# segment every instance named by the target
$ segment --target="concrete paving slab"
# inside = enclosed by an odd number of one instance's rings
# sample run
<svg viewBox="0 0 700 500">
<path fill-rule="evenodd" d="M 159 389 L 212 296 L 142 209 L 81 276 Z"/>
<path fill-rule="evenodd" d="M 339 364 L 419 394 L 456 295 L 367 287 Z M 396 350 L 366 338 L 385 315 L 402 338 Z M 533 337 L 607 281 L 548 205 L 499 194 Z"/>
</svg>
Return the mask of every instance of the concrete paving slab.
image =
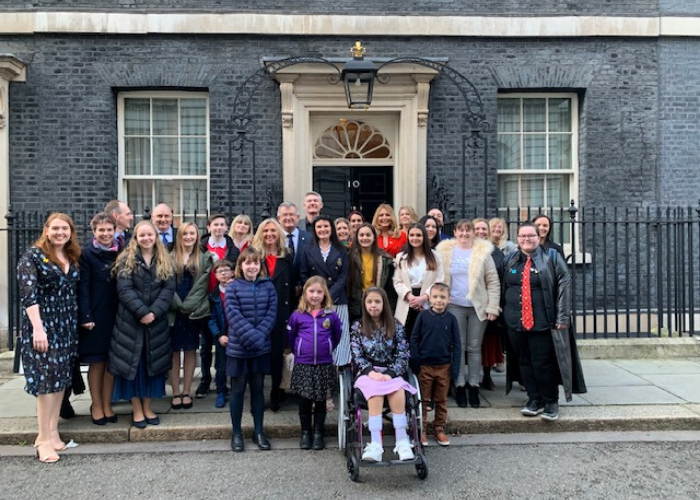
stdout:
<svg viewBox="0 0 700 500">
<path fill-rule="evenodd" d="M 612 363 L 634 374 L 642 376 L 647 375 L 672 374 L 692 373 L 696 374 L 700 373 L 700 363 L 696 358 L 691 359 L 653 359 L 645 360 L 635 359 L 611 360 Z"/>
<path fill-rule="evenodd" d="M 700 374 L 675 374 L 673 375 L 647 375 L 646 378 L 656 386 L 690 403 L 700 403 Z"/>
<path fill-rule="evenodd" d="M 680 404 L 685 403 L 685 401 L 662 389 L 654 386 L 633 386 L 629 387 L 598 387 L 590 388 L 588 393 L 581 395 L 581 397 L 592 404 L 597 406 L 614 405 L 646 405 L 669 404 Z"/>
<path fill-rule="evenodd" d="M 623 386 L 638 385 L 651 385 L 648 381 L 624 368 L 617 365 L 612 361 L 608 360 L 582 360 L 582 366 L 587 387 Z"/>
</svg>

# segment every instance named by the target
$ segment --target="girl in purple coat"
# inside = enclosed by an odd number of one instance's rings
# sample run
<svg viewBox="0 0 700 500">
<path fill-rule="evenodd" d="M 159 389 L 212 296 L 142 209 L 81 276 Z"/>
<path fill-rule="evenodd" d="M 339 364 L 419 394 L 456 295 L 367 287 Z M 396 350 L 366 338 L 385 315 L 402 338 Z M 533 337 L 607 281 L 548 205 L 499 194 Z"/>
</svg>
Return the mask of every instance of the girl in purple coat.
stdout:
<svg viewBox="0 0 700 500">
<path fill-rule="evenodd" d="M 291 389 L 300 395 L 299 413 L 302 430 L 300 449 L 308 449 L 321 450 L 325 448 L 324 432 L 326 413 L 326 395 L 337 385 L 337 377 L 332 355 L 340 340 L 342 333 L 342 325 L 339 317 L 333 309 L 333 303 L 324 278 L 315 275 L 307 280 L 304 286 L 298 309 L 288 319 L 288 341 L 296 358 L 291 380 Z M 314 407 L 313 442 L 311 437 L 312 421 L 312 407 Z"/>
<path fill-rule="evenodd" d="M 234 272 L 235 279 L 226 286 L 225 295 L 225 313 L 228 326 L 228 343 L 226 347 L 227 362 L 226 373 L 231 379 L 230 411 L 232 424 L 232 434 L 231 447 L 234 452 L 244 452 L 244 444 L 241 425 L 243 409 L 243 402 L 246 385 L 250 385 L 251 410 L 255 427 L 253 440 L 260 450 L 270 450 L 270 444 L 263 432 L 264 400 L 263 384 L 265 375 L 270 373 L 271 334 L 277 313 L 277 293 L 271 280 L 267 278 L 260 253 L 251 248 L 247 248 L 239 255 Z"/>
</svg>

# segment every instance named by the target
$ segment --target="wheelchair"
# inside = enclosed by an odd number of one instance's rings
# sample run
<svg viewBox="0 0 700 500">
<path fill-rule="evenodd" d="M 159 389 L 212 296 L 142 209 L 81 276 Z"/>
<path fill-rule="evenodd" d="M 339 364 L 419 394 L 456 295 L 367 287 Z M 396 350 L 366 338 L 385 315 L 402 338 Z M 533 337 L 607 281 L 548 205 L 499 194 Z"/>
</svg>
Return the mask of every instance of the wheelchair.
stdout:
<svg viewBox="0 0 700 500">
<path fill-rule="evenodd" d="M 355 389 L 353 371 L 350 367 L 339 371 L 338 431 L 338 442 L 339 448 L 346 458 L 347 471 L 351 480 L 355 482 L 359 479 L 360 467 L 385 467 L 395 465 L 413 465 L 419 478 L 424 481 L 428 476 L 428 464 L 421 445 L 421 435 L 423 427 L 419 384 L 416 376 L 409 370 L 405 378 L 418 392 L 414 395 L 406 393 L 407 432 L 412 443 L 415 459 L 403 461 L 397 459 L 378 462 L 362 462 L 361 458 L 365 442 L 365 438 L 369 434 L 363 432 L 365 427 L 362 418 L 362 410 L 367 410 L 367 404 L 361 392 Z M 383 420 L 390 420 L 390 410 L 385 399 L 385 404 L 382 414 Z"/>
</svg>

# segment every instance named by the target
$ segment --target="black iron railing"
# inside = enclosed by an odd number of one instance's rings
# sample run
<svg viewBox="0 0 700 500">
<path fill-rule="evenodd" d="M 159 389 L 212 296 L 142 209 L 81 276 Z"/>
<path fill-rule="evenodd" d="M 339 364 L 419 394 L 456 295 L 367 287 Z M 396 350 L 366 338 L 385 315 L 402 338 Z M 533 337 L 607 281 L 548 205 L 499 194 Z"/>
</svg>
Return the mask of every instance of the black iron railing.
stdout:
<svg viewBox="0 0 700 500">
<path fill-rule="evenodd" d="M 553 240 L 563 244 L 567 262 L 572 273 L 573 304 L 572 309 L 573 327 L 580 338 L 609 338 L 662 336 L 675 337 L 697 334 L 700 329 L 700 263 L 697 258 L 700 245 L 700 207 L 682 207 L 659 209 L 576 208 L 572 203 L 572 207 L 551 209 L 532 207 L 503 210 L 499 215 L 505 219 L 513 240 L 519 222 L 533 219 L 537 214 L 545 213 L 553 219 Z M 12 350 L 20 329 L 21 312 L 15 270 L 22 253 L 40 236 L 47 212 L 11 212 L 7 214 L 7 231 L 8 287 L 8 347 Z M 71 212 L 81 241 L 85 241 L 90 234 L 89 223 L 93 212 Z M 190 215 L 180 214 L 176 219 L 202 221 L 201 214 Z M 452 235 L 453 220 L 449 220 L 443 230 Z M 484 216 L 475 210 L 470 218 Z"/>
</svg>

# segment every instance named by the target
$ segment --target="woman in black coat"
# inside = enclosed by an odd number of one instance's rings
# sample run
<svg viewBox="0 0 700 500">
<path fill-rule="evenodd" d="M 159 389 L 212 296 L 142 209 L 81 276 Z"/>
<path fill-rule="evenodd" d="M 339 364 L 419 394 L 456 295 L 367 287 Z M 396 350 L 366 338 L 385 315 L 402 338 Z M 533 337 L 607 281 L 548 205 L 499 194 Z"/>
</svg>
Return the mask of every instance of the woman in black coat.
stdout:
<svg viewBox="0 0 700 500">
<path fill-rule="evenodd" d="M 278 412 L 281 408 L 281 404 L 285 398 L 284 391 L 279 388 L 282 377 L 282 367 L 284 350 L 287 346 L 287 336 L 286 323 L 291 313 L 291 300 L 293 292 L 293 260 L 286 246 L 283 229 L 275 219 L 270 218 L 263 221 L 259 226 L 253 240 L 253 248 L 259 252 L 263 258 L 263 265 L 276 290 L 278 301 L 276 321 L 271 334 L 271 369 L 272 383 L 270 395 L 270 409 L 274 412 Z"/>
<path fill-rule="evenodd" d="M 313 243 L 306 247 L 302 256 L 300 273 L 301 273 L 302 286 L 310 276 L 321 276 L 326 280 L 330 294 L 341 322 L 343 331 L 340 342 L 333 354 L 334 364 L 338 366 L 349 365 L 350 359 L 349 319 L 346 285 L 349 273 L 349 259 L 347 251 L 338 240 L 334 226 L 327 215 L 320 215 L 313 221 Z"/>
<path fill-rule="evenodd" d="M 167 314 L 175 292 L 174 264 L 166 248 L 158 237 L 156 229 L 150 221 L 141 221 L 135 226 L 134 235 L 128 247 L 118 256 L 114 273 L 117 277 L 117 288 L 119 300 L 116 322 L 110 345 L 108 369 L 115 377 L 113 400 L 131 400 L 133 424 L 138 428 L 145 428 L 146 424 L 157 425 L 161 422 L 151 408 L 151 399 L 165 396 L 165 377 L 172 364 L 172 356 L 169 327 Z"/>
<path fill-rule="evenodd" d="M 82 249 L 80 261 L 80 280 L 78 284 L 79 350 L 79 362 L 89 364 L 88 379 L 92 401 L 91 414 L 92 422 L 96 425 L 103 425 L 117 422 L 117 417 L 112 408 L 111 399 L 114 382 L 113 376 L 105 370 L 111 337 L 115 322 L 118 303 L 116 281 L 111 274 L 113 266 L 118 254 L 118 244 L 114 238 L 115 230 L 115 221 L 105 212 L 101 212 L 92 217 L 91 226 L 94 236 Z"/>
</svg>

